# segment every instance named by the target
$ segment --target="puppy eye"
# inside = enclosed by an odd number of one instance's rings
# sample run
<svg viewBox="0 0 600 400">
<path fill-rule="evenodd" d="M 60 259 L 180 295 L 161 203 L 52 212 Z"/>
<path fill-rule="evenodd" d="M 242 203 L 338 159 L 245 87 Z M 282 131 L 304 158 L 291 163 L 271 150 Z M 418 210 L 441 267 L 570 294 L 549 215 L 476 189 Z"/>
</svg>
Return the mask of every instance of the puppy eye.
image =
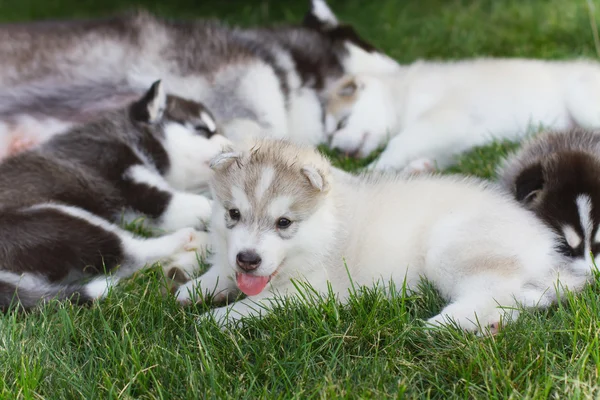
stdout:
<svg viewBox="0 0 600 400">
<path fill-rule="evenodd" d="M 239 220 L 241 217 L 240 211 L 237 209 L 230 209 L 228 212 L 231 219 L 236 221 L 240 221 Z"/>
<path fill-rule="evenodd" d="M 286 218 L 279 218 L 277 222 L 277 228 L 282 229 L 287 229 L 292 223 L 292 221 Z"/>
<path fill-rule="evenodd" d="M 203 125 L 196 125 L 193 127 L 196 132 L 197 132 L 208 138 L 210 138 L 216 132 L 211 131 L 207 126 Z"/>
</svg>

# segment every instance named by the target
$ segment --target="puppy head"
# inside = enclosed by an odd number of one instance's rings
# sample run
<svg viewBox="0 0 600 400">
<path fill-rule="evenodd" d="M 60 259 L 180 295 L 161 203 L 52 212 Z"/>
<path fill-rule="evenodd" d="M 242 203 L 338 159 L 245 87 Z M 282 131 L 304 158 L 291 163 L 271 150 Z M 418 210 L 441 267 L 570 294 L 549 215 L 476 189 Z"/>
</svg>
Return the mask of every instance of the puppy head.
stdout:
<svg viewBox="0 0 600 400">
<path fill-rule="evenodd" d="M 392 91 L 388 84 L 388 80 L 382 77 L 359 75 L 357 76 L 347 76 L 334 83 L 326 93 L 326 127 L 330 140 L 330 146 L 347 154 L 362 157 L 367 156 L 385 143 L 397 128 L 397 115 Z"/>
<path fill-rule="evenodd" d="M 220 129 L 210 111 L 201 103 L 167 94 L 163 84 L 160 80 L 153 83 L 146 93 L 138 100 L 129 106 L 129 115 L 134 125 L 140 129 L 150 131 L 161 139 L 168 154 L 171 167 L 165 177 L 173 187 L 180 190 L 201 191 L 207 187 L 212 171 L 209 167 L 209 161 L 222 151 L 223 146 L 229 145 L 229 141 L 220 134 Z"/>
<path fill-rule="evenodd" d="M 229 266 L 235 274 L 238 286 L 247 295 L 258 295 L 273 278 L 285 279 L 296 272 L 289 270 L 294 261 L 305 256 L 312 257 L 323 245 L 322 240 L 329 240 L 323 231 L 318 229 L 325 210 L 331 187 L 330 165 L 325 158 L 312 149 L 293 145 L 289 142 L 274 140 L 260 140 L 245 148 L 232 149 L 216 157 L 211 164 L 215 172 L 212 182 L 214 203 L 211 229 L 225 244 Z"/>
<path fill-rule="evenodd" d="M 513 191 L 516 199 L 534 212 L 560 235 L 561 239 L 560 251 L 570 257 L 591 261 L 590 253 L 597 257 L 600 253 L 600 163 L 593 155 L 575 151 L 563 151 L 544 158 L 522 170 L 515 180 Z"/>
</svg>

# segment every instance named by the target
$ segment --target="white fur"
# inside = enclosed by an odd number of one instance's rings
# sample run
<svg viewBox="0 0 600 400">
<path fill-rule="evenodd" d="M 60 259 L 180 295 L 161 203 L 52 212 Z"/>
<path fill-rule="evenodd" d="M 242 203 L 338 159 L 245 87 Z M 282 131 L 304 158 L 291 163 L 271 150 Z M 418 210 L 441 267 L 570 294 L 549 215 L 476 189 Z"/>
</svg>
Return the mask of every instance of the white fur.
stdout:
<svg viewBox="0 0 600 400">
<path fill-rule="evenodd" d="M 331 25 L 337 25 L 338 21 L 336 17 L 332 11 L 324 0 L 312 0 L 312 13 L 321 21 L 327 23 Z"/>
<path fill-rule="evenodd" d="M 249 199 L 247 194 L 243 190 L 243 189 L 237 186 L 233 186 L 231 190 L 235 205 L 239 208 L 240 212 L 243 214 L 250 212 L 251 208 L 251 203 Z"/>
<path fill-rule="evenodd" d="M 155 96 L 148 104 L 149 122 L 154 123 L 158 121 L 162 118 L 166 105 L 167 98 L 163 83 L 159 81 L 157 88 L 157 92 Z"/>
<path fill-rule="evenodd" d="M 574 229 L 574 228 L 568 225 L 566 225 L 562 227 L 562 229 L 564 234 L 568 245 L 572 248 L 574 249 L 578 247 L 581 243 L 582 239 L 579 235 Z"/>
<path fill-rule="evenodd" d="M 580 220 L 581 226 L 584 232 L 584 256 L 585 262 L 592 266 L 591 248 L 593 239 L 592 236 L 593 225 L 592 214 L 592 202 L 590 196 L 585 194 L 582 194 L 576 197 L 576 204 Z"/>
<path fill-rule="evenodd" d="M 133 181 L 137 183 L 143 183 L 161 190 L 167 192 L 171 192 L 172 188 L 159 173 L 150 169 L 145 165 L 135 165 L 131 167 L 125 172 L 125 176 Z"/>
<path fill-rule="evenodd" d="M 333 183 L 333 175 L 329 175 L 330 189 L 311 215 L 298 224 L 296 234 L 283 240 L 274 230 L 257 229 L 254 225 L 243 224 L 229 229 L 225 226 L 225 208 L 218 201 L 214 201 L 211 225 L 212 251 L 211 261 L 213 265 L 205 275 L 183 287 L 177 295 L 180 301 L 187 302 L 211 290 L 228 294 L 236 291 L 235 274 L 241 272 L 236 265 L 236 254 L 243 250 L 255 250 L 263 260 L 254 275 L 271 277 L 270 283 L 260 294 L 213 311 L 213 315 L 229 323 L 241 317 L 268 312 L 270 300 L 276 294 L 291 295 L 297 292 L 290 279 L 309 282 L 317 292 L 326 293 L 328 282 L 343 301 L 352 285 L 386 284 L 391 279 L 400 289 L 405 279 L 410 289 L 414 289 L 422 276 L 431 281 L 450 304 L 429 321 L 434 324 L 441 324 L 452 318 L 462 328 L 473 330 L 487 326 L 495 326 L 505 317 L 516 317 L 515 307 L 521 304 L 528 307 L 551 304 L 555 294 L 554 287 L 560 274 L 561 283 L 578 290 L 587 280 L 586 272 L 579 276 L 570 270 L 565 259 L 555 251 L 557 236 L 534 216 L 504 194 L 476 180 L 447 177 L 436 177 L 407 180 L 391 177 L 369 182 L 361 178 L 343 178 Z M 282 206 L 282 198 L 272 198 L 273 204 L 268 210 Z"/>
<path fill-rule="evenodd" d="M 362 85 L 355 100 L 347 106 L 335 108 L 338 100 L 335 96 L 330 99 L 329 109 L 335 109 L 335 121 L 350 116 L 345 127 L 333 135 L 333 146 L 350 153 L 357 152 L 361 157 L 392 139 L 379 159 L 371 167 L 375 169 L 402 169 L 415 159 L 429 158 L 441 169 L 453 163 L 457 154 L 497 139 L 519 140 L 542 126 L 556 131 L 566 129 L 574 123 L 586 128 L 600 128 L 600 65 L 592 61 L 575 61 L 565 62 L 519 59 L 476 59 L 444 63 L 419 61 L 388 74 L 360 74 L 355 78 Z"/>
<path fill-rule="evenodd" d="M 0 271 L 0 282 L 5 282 L 12 285 L 22 288 L 26 290 L 38 289 L 45 286 L 49 284 L 46 278 L 35 274 L 29 273 L 25 273 L 19 274 L 8 271 Z"/>
<path fill-rule="evenodd" d="M 206 197 L 191 193 L 179 192 L 175 192 L 165 212 L 161 217 L 160 227 L 165 230 L 172 231 L 186 227 L 194 227 L 198 229 L 205 229 L 211 213 L 211 202 Z"/>
<path fill-rule="evenodd" d="M 284 215 L 290 208 L 293 203 L 293 198 L 290 196 L 280 196 L 271 200 L 268 208 L 268 212 L 272 220 L 274 220 Z"/>
<path fill-rule="evenodd" d="M 285 137 L 299 144 L 319 145 L 318 144 L 324 143 L 326 137 L 322 120 L 322 107 L 318 93 L 311 89 L 305 88 L 295 89 L 290 97 L 288 109 L 288 135 Z"/>
<path fill-rule="evenodd" d="M 84 291 L 86 295 L 94 299 L 100 299 L 106 297 L 110 289 L 118 283 L 119 279 L 118 277 L 108 276 L 101 276 L 93 279 L 84 286 Z"/>
<path fill-rule="evenodd" d="M 212 132 L 216 132 L 217 128 L 217 126 L 213 118 L 205 112 L 202 112 L 200 116 L 201 120 L 204 122 L 208 129 Z"/>
<path fill-rule="evenodd" d="M 377 74 L 385 74 L 394 73 L 400 70 L 400 65 L 393 59 L 383 53 L 375 52 L 369 52 L 359 47 L 352 43 L 346 43 L 346 47 L 350 56 L 344 60 L 343 64 L 345 71 L 349 74 L 360 74 L 364 73 Z"/>
<path fill-rule="evenodd" d="M 165 127 L 165 140 L 163 144 L 169 156 L 170 162 L 170 168 L 164 176 L 166 181 L 173 188 L 178 190 L 199 192 L 206 189 L 207 183 L 211 176 L 212 172 L 209 166 L 210 160 L 222 151 L 230 142 L 221 135 L 215 135 L 208 139 L 179 124 L 171 123 Z"/>
<path fill-rule="evenodd" d="M 261 175 L 260 180 L 255 192 L 255 197 L 257 201 L 260 201 L 267 191 L 271 185 L 273 181 L 275 174 L 275 170 L 270 166 L 266 166 L 263 170 Z"/>
</svg>

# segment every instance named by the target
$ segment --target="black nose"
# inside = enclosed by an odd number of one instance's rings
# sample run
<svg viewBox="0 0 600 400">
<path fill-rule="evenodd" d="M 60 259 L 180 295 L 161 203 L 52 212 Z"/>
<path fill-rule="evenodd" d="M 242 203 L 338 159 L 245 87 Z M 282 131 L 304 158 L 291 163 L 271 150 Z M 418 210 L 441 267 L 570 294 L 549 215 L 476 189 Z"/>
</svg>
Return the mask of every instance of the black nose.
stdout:
<svg viewBox="0 0 600 400">
<path fill-rule="evenodd" d="M 243 270 L 247 272 L 253 271 L 259 267 L 262 261 L 259 255 L 255 251 L 249 250 L 247 251 L 243 251 L 238 253 L 236 257 L 236 261 L 238 266 Z"/>
</svg>

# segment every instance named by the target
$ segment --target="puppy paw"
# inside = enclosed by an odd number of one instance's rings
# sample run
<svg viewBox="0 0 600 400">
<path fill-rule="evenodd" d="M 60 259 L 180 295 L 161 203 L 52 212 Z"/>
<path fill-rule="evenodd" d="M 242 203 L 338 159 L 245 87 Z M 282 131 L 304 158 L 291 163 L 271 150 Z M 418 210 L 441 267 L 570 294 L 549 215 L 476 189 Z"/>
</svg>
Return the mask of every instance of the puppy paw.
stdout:
<svg viewBox="0 0 600 400">
<path fill-rule="evenodd" d="M 427 158 L 420 158 L 415 160 L 414 160 L 407 165 L 402 171 L 404 174 L 411 175 L 417 175 L 417 174 L 434 172 L 436 171 L 435 164 L 431 159 Z"/>
</svg>

